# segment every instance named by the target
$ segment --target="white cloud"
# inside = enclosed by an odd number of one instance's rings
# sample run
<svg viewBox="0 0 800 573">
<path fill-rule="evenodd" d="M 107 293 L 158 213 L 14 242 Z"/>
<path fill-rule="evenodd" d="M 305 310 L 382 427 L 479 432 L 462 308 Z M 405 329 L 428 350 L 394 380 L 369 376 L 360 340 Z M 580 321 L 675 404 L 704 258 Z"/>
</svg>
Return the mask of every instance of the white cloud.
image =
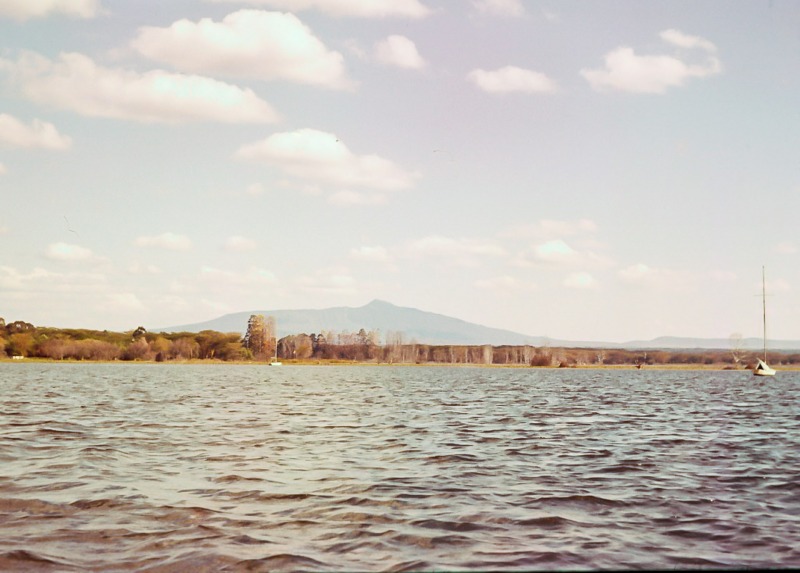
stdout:
<svg viewBox="0 0 800 573">
<path fill-rule="evenodd" d="M 646 265 L 642 263 L 638 263 L 628 267 L 619 271 L 618 273 L 621 279 L 627 282 L 634 283 L 642 282 L 653 276 L 655 272 Z"/>
<path fill-rule="evenodd" d="M 0 175 L 6 174 L 7 173 L 7 169 L 5 165 L 2 163 L 0 163 Z"/>
<path fill-rule="evenodd" d="M 576 247 L 559 238 L 544 241 L 534 245 L 516 258 L 514 263 L 520 266 L 537 266 L 543 264 L 577 267 L 602 268 L 609 267 L 613 263 L 607 256 L 592 250 L 591 241 L 577 241 Z"/>
<path fill-rule="evenodd" d="M 662 39 L 670 43 L 679 47 L 688 49 L 697 48 L 705 50 L 709 52 L 716 52 L 717 48 L 712 42 L 700 37 L 687 35 L 675 29 L 670 29 L 661 32 L 659 35 Z"/>
<path fill-rule="evenodd" d="M 41 293 L 75 293 L 83 295 L 89 293 L 98 293 L 106 289 L 108 285 L 107 278 L 104 274 L 92 272 L 74 272 L 64 273 L 54 272 L 38 267 L 27 273 L 9 266 L 0 266 L 0 291 L 27 297 L 31 296 L 40 298 L 42 303 L 49 302 L 46 297 L 41 297 Z"/>
<path fill-rule="evenodd" d="M 91 18 L 100 14 L 101 10 L 100 0 L 0 0 L 0 18 L 4 17 L 22 21 L 33 18 L 42 18 L 54 14 L 61 14 L 72 17 Z"/>
<path fill-rule="evenodd" d="M 513 260 L 514 265 L 522 267 L 539 267 L 544 264 L 566 266 L 572 267 L 576 271 L 580 267 L 593 269 L 606 268 L 614 264 L 606 253 L 607 246 L 593 237 L 599 228 L 592 219 L 584 219 L 568 220 L 544 219 L 528 224 L 513 226 L 501 232 L 498 236 L 519 243 L 521 239 L 525 243 L 517 247 L 518 251 Z"/>
<path fill-rule="evenodd" d="M 421 18 L 430 14 L 431 10 L 417 0 L 209 0 L 218 3 L 232 3 L 266 7 L 293 12 L 312 9 L 316 9 L 335 16 L 343 16 L 373 18 L 398 17 Z"/>
<path fill-rule="evenodd" d="M 539 260 L 547 261 L 560 262 L 568 260 L 577 256 L 577 252 L 565 242 L 560 239 L 555 239 L 535 246 L 534 253 Z"/>
<path fill-rule="evenodd" d="M 39 290 L 38 285 L 51 283 L 63 275 L 54 273 L 40 267 L 37 267 L 28 273 L 22 272 L 12 267 L 0 265 L 0 290 L 5 291 L 28 291 Z"/>
<path fill-rule="evenodd" d="M 555 236 L 569 236 L 592 233 L 597 230 L 597 226 L 595 222 L 589 219 L 584 219 L 569 221 L 544 219 L 535 223 L 513 227 L 503 234 L 510 237 L 526 237 L 549 238 Z"/>
<path fill-rule="evenodd" d="M 386 191 L 402 189 L 410 187 L 417 175 L 405 171 L 390 161 L 375 155 L 355 155 L 333 134 L 311 129 L 301 129 L 293 132 L 276 133 L 259 142 L 243 146 L 236 152 L 236 156 L 243 159 L 259 161 L 275 166 L 292 176 L 302 179 L 342 187 L 362 187 Z"/>
<path fill-rule="evenodd" d="M 564 279 L 563 284 L 565 287 L 579 289 L 592 289 L 598 286 L 597 280 L 588 272 L 577 272 L 571 274 Z"/>
<path fill-rule="evenodd" d="M 686 35 L 676 30 L 667 30 L 661 33 L 661 38 L 673 45 L 686 49 L 698 49 L 704 53 L 705 59 L 701 64 L 691 64 L 673 55 L 637 55 L 632 48 L 625 46 L 614 49 L 604 57 L 605 67 L 600 69 L 584 69 L 579 72 L 596 91 L 616 90 L 637 93 L 646 93 L 657 94 L 664 93 L 668 88 L 682 86 L 689 79 L 695 77 L 700 78 L 719 73 L 721 69 L 721 63 L 714 54 L 716 47 L 706 39 Z"/>
<path fill-rule="evenodd" d="M 162 234 L 154 236 L 144 236 L 138 237 L 135 241 L 135 245 L 145 247 L 152 247 L 170 250 L 186 251 L 190 249 L 192 245 L 191 240 L 186 236 L 170 232 L 166 232 Z"/>
<path fill-rule="evenodd" d="M 29 126 L 9 114 L 0 114 L 0 142 L 16 147 L 29 148 L 40 148 L 58 150 L 68 149 L 72 143 L 70 138 L 59 133 L 53 124 L 34 119 Z"/>
<path fill-rule="evenodd" d="M 638 263 L 618 271 L 618 276 L 623 282 L 634 286 L 673 291 L 680 290 L 685 290 L 692 286 L 693 278 L 690 274 L 684 271 L 660 268 L 654 268 L 642 263 Z"/>
<path fill-rule="evenodd" d="M 132 264 L 128 267 L 128 272 L 132 274 L 141 275 L 153 275 L 160 274 L 162 271 L 158 266 L 150 264 L 143 264 L 137 261 Z"/>
<path fill-rule="evenodd" d="M 390 257 L 387 249 L 381 246 L 362 246 L 362 247 L 351 249 L 350 253 L 350 257 L 355 260 L 366 262 L 377 262 L 381 263 L 390 261 Z"/>
<path fill-rule="evenodd" d="M 544 93 L 555 92 L 557 88 L 557 83 L 542 73 L 513 66 L 507 66 L 495 70 L 489 71 L 481 69 L 472 70 L 466 77 L 483 90 L 490 93 L 508 93 L 512 92 L 535 93 Z"/>
<path fill-rule="evenodd" d="M 520 17 L 525 15 L 525 8 L 520 0 L 473 0 L 472 4 L 479 12 L 493 16 L 512 17 Z"/>
<path fill-rule="evenodd" d="M 52 260 L 74 262 L 96 260 L 95 256 L 91 250 L 77 245 L 60 242 L 49 244 L 45 252 L 45 256 Z"/>
<path fill-rule="evenodd" d="M 382 63 L 408 69 L 420 69 L 425 67 L 426 63 L 419 53 L 414 42 L 406 37 L 401 35 L 391 35 L 376 44 L 375 49 L 376 59 Z"/>
<path fill-rule="evenodd" d="M 128 292 L 122 292 L 120 293 L 110 293 L 105 295 L 105 301 L 100 305 L 100 309 L 110 312 L 146 311 L 146 307 L 136 294 Z"/>
<path fill-rule="evenodd" d="M 249 78 L 268 80 L 280 79 L 301 83 L 339 89 L 352 87 L 352 82 L 347 78 L 342 55 L 335 51 L 331 51 L 293 14 L 252 10 L 241 10 L 228 15 L 220 22 L 205 18 L 196 23 L 185 19 L 177 21 L 167 28 L 142 27 L 131 45 L 141 54 L 155 61 L 168 64 L 180 71 L 218 76 Z"/>
<path fill-rule="evenodd" d="M 506 252 L 501 246 L 488 241 L 464 238 L 455 238 L 436 235 L 431 235 L 411 242 L 406 249 L 406 255 L 416 259 L 434 258 L 460 266 L 476 266 L 483 258 L 500 258 L 506 256 Z"/>
<path fill-rule="evenodd" d="M 342 295 L 355 294 L 357 291 L 357 282 L 350 274 L 348 269 L 339 267 L 333 267 L 318 270 L 313 276 L 300 277 L 297 281 L 298 286 L 304 291 L 316 294 L 329 294 Z"/>
<path fill-rule="evenodd" d="M 251 267 L 242 272 L 238 272 L 219 269 L 208 266 L 202 266 L 200 273 L 200 280 L 206 282 L 228 287 L 244 287 L 270 285 L 275 284 L 276 278 L 273 272 L 257 267 Z"/>
<path fill-rule="evenodd" d="M 254 240 L 246 238 L 242 236 L 231 236 L 224 242 L 224 248 L 229 251 L 241 252 L 254 250 L 258 244 Z"/>
<path fill-rule="evenodd" d="M 61 53 L 55 62 L 37 54 L 26 52 L 16 61 L 0 59 L 0 70 L 9 74 L 12 83 L 30 100 L 70 110 L 82 115 L 152 122 L 173 123 L 191 121 L 215 121 L 231 123 L 254 122 L 263 123 L 277 120 L 276 111 L 252 91 L 201 76 L 176 74 L 158 70 L 142 73 L 99 66 L 87 56 L 77 53 Z"/>
</svg>

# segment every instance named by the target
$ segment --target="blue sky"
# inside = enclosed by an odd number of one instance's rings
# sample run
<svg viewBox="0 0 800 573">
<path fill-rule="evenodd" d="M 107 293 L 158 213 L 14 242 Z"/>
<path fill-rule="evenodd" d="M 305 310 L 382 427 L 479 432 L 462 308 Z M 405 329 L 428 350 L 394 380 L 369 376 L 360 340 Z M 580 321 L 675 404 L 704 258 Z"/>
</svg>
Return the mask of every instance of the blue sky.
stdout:
<svg viewBox="0 0 800 573">
<path fill-rule="evenodd" d="M 761 266 L 766 265 L 770 338 L 800 339 L 798 214 L 800 207 L 800 4 L 793 1 L 613 2 L 494 0 L 41 0 L 0 0 L 0 317 L 43 325 L 121 330 L 196 322 L 238 310 L 361 306 L 375 298 L 501 328 L 560 339 L 621 341 L 666 335 L 714 337 L 761 336 Z"/>
</svg>

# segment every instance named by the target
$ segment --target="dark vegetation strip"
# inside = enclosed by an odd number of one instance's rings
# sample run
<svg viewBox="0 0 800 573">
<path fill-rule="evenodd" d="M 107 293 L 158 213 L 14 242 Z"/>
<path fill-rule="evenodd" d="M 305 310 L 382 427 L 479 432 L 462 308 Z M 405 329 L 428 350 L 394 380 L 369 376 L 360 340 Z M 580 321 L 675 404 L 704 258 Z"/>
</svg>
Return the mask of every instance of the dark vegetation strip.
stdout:
<svg viewBox="0 0 800 573">
<path fill-rule="evenodd" d="M 334 361 L 409 364 L 482 364 L 551 367 L 679 365 L 699 366 L 716 365 L 733 369 L 749 367 L 755 363 L 756 351 L 736 349 L 700 350 L 647 350 L 563 348 L 545 346 L 429 345 L 404 340 L 402 333 L 387 333 L 385 343 L 379 343 L 379 334 L 367 331 L 290 335 L 277 340 L 268 334 L 274 331 L 274 322 L 263 337 L 255 336 L 249 324 L 245 335 L 207 330 L 199 332 L 157 333 L 148 332 L 142 327 L 124 332 L 38 327 L 22 321 L 7 323 L 0 318 L 0 358 L 27 357 L 55 360 L 140 361 L 176 361 L 199 360 L 240 361 L 268 361 L 274 358 L 290 361 Z M 800 365 L 800 353 L 776 352 L 769 353 L 768 362 L 776 366 Z"/>
</svg>

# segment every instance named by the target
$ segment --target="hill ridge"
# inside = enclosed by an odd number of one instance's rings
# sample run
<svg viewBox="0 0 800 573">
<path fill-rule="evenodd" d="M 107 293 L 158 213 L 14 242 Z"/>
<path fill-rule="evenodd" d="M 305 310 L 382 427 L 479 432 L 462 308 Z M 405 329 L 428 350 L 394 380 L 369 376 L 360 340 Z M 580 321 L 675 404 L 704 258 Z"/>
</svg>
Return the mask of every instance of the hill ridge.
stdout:
<svg viewBox="0 0 800 573">
<path fill-rule="evenodd" d="M 276 318 L 278 337 L 302 333 L 310 334 L 324 331 L 343 332 L 356 332 L 361 329 L 379 331 L 383 337 L 389 332 L 401 332 L 405 341 L 436 345 L 520 345 L 649 350 L 662 349 L 732 349 L 730 338 L 698 338 L 671 336 L 662 336 L 649 340 L 632 340 L 620 343 L 597 341 L 574 341 L 554 339 L 485 326 L 442 314 L 401 306 L 376 298 L 361 307 L 343 306 L 313 309 L 252 310 L 226 314 L 211 320 L 183 325 L 159 328 L 153 331 L 171 332 L 211 330 L 244 333 L 250 316 L 254 314 L 272 315 Z M 800 340 L 769 340 L 769 348 L 774 351 L 800 350 Z M 740 341 L 740 350 L 757 351 L 762 345 L 761 338 L 745 338 Z"/>
</svg>

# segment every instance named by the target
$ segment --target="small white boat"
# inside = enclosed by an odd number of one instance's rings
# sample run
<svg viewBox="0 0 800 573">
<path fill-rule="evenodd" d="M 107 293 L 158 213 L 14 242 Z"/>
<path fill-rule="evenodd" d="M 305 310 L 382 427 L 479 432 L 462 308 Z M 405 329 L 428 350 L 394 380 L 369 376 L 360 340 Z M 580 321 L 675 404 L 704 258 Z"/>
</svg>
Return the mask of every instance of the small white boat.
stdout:
<svg viewBox="0 0 800 573">
<path fill-rule="evenodd" d="M 276 357 L 275 359 L 271 360 L 269 364 L 271 366 L 282 366 L 282 362 L 278 361 Z"/>
<path fill-rule="evenodd" d="M 763 331 L 764 353 L 764 359 L 758 359 L 757 364 L 752 373 L 757 376 L 773 376 L 776 374 L 776 370 L 770 367 L 767 363 L 767 348 L 766 325 L 766 305 L 765 282 L 765 277 L 764 268 L 762 265 L 762 297 L 763 319 Z"/>
<path fill-rule="evenodd" d="M 759 376 L 775 376 L 776 370 L 768 366 L 766 362 L 758 358 L 756 367 L 754 369 L 754 375 Z"/>
</svg>

